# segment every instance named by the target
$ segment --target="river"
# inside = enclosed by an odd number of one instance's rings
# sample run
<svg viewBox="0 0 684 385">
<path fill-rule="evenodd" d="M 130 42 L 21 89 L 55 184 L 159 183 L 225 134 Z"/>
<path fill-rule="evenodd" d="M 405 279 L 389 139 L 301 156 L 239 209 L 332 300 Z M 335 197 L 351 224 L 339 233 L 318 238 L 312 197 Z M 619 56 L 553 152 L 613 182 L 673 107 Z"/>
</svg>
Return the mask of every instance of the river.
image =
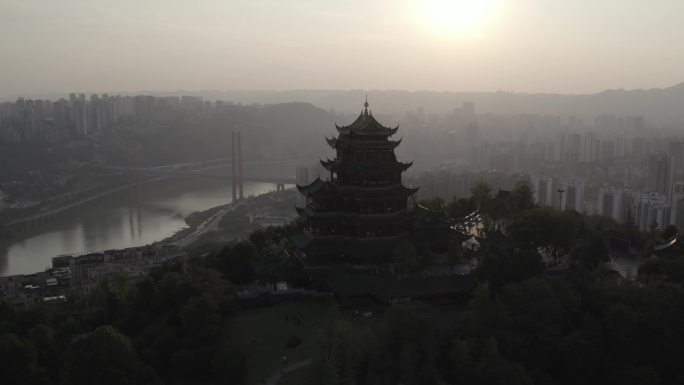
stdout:
<svg viewBox="0 0 684 385">
<path fill-rule="evenodd" d="M 64 254 L 79 254 L 89 252 L 140 246 L 164 239 L 186 226 L 184 218 L 192 212 L 204 210 L 231 202 L 232 198 L 232 190 L 230 181 L 209 180 L 193 180 L 169 181 L 158 184 L 141 187 L 139 198 L 132 198 L 125 194 L 121 197 L 113 198 L 88 206 L 73 214 L 41 228 L 39 233 L 13 241 L 0 247 L 0 276 L 31 273 L 41 271 L 50 266 L 52 257 Z M 245 182 L 244 187 L 245 196 L 262 194 L 276 189 L 274 184 Z"/>
</svg>

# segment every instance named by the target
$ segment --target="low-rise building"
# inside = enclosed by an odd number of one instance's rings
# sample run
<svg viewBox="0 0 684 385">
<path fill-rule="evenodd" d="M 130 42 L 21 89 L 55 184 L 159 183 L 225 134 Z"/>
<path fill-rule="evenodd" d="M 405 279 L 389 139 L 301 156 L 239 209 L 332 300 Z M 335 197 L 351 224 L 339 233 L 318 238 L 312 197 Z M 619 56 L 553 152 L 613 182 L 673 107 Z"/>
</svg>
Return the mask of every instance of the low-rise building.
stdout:
<svg viewBox="0 0 684 385">
<path fill-rule="evenodd" d="M 31 274 L 0 277 L 0 299 L 5 301 L 15 306 L 25 308 L 33 304 L 42 303 L 54 303 L 65 302 L 69 297 L 74 296 L 82 297 L 91 293 L 103 279 L 111 280 L 118 274 L 133 282 L 147 275 L 153 267 L 161 265 L 165 262 L 185 257 L 186 253 L 174 247 L 165 245 L 161 246 L 147 246 L 118 250 L 113 250 L 77 256 L 58 256 L 53 258 L 52 267 L 43 272 Z"/>
<path fill-rule="evenodd" d="M 68 285 L 61 282 L 56 277 L 52 276 L 51 271 L 48 271 L 31 274 L 0 277 L 0 299 L 16 307 L 25 308 L 33 304 L 44 302 L 43 299 L 47 297 L 57 297 L 62 296 L 66 297 L 68 290 Z"/>
<path fill-rule="evenodd" d="M 158 266 L 167 261 L 185 257 L 186 253 L 174 247 L 168 246 L 153 246 L 147 246 L 117 250 L 112 250 L 73 257 L 70 261 L 71 281 L 73 293 L 78 296 L 85 296 L 91 293 L 103 279 L 111 280 L 117 275 L 122 275 L 130 281 L 135 281 L 146 276 L 153 267 Z"/>
</svg>

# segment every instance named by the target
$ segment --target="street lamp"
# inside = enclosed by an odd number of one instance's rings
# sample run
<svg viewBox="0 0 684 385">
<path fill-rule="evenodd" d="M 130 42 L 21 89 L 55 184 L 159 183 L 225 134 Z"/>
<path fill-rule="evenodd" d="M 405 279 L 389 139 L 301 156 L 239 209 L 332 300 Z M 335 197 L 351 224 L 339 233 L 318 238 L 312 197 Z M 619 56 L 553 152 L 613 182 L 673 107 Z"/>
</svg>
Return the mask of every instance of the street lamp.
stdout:
<svg viewBox="0 0 684 385">
<path fill-rule="evenodd" d="M 566 192 L 562 189 L 558 189 L 557 191 L 559 194 L 559 209 L 562 210 L 562 201 L 563 193 Z"/>
</svg>

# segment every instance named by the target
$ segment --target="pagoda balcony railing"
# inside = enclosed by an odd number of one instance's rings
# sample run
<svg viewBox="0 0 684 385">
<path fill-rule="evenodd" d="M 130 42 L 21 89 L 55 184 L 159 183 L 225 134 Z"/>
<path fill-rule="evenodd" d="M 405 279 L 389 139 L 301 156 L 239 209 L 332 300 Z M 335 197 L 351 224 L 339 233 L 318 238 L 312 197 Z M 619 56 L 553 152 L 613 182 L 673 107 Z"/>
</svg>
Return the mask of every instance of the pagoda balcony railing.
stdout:
<svg viewBox="0 0 684 385">
<path fill-rule="evenodd" d="M 397 228 L 377 229 L 349 228 L 318 228 L 311 226 L 306 228 L 306 230 L 316 237 L 342 237 L 365 238 L 371 238 L 392 237 L 403 234 L 407 231 L 407 229 L 398 227 Z"/>
<path fill-rule="evenodd" d="M 308 208 L 312 210 L 317 213 L 338 213 L 361 214 L 389 214 L 394 213 L 401 212 L 407 209 L 407 205 L 398 205 L 394 206 L 388 207 L 381 208 L 383 207 L 373 208 L 374 207 L 366 208 L 362 208 L 358 206 L 333 206 L 321 207 L 309 206 Z"/>
<path fill-rule="evenodd" d="M 331 182 L 342 185 L 356 187 L 383 187 L 395 185 L 401 183 L 401 179 L 399 178 L 392 180 L 388 179 L 382 180 L 369 180 L 361 181 L 347 180 L 342 178 L 332 177 Z"/>
</svg>

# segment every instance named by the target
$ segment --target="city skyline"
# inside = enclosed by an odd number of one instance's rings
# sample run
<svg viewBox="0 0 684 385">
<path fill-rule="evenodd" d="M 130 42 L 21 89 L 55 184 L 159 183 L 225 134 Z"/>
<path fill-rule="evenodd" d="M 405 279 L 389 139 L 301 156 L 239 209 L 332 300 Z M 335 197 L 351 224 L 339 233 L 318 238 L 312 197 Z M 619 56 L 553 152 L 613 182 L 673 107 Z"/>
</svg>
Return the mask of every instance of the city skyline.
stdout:
<svg viewBox="0 0 684 385">
<path fill-rule="evenodd" d="M 34 2 L 5 0 L 0 18 L 0 42 L 5 54 L 4 71 L 0 74 L 1 98 L 51 93 L 86 92 L 126 92 L 188 90 L 384 89 L 472 91 L 510 91 L 534 93 L 592 94 L 607 89 L 644 89 L 673 86 L 683 81 L 679 70 L 684 64 L 684 53 L 676 41 L 684 32 L 677 19 L 684 6 L 674 1 L 661 2 L 658 8 L 644 1 L 629 2 L 607 1 L 598 4 L 579 2 L 559 4 L 548 1 L 481 0 L 477 1 L 355 1 L 341 6 L 305 0 L 284 2 L 206 1 L 191 6 L 178 1 L 97 3 L 78 1 L 42 4 Z"/>
</svg>

